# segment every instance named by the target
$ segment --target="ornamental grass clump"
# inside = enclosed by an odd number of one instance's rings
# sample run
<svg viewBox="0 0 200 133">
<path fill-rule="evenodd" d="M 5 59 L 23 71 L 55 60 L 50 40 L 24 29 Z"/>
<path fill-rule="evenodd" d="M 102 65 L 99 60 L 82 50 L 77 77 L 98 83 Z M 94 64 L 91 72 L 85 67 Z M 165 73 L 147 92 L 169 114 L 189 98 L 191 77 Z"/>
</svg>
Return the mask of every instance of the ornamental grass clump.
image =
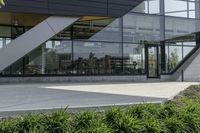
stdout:
<svg viewBox="0 0 200 133">
<path fill-rule="evenodd" d="M 18 119 L 9 119 L 5 120 L 2 120 L 0 123 L 0 133 L 13 133 L 17 132 L 17 130 L 16 126 L 18 122 Z"/>
<path fill-rule="evenodd" d="M 126 112 L 121 110 L 118 108 L 115 107 L 110 110 L 106 112 L 106 119 L 107 123 L 112 129 L 114 133 L 134 133 L 139 131 L 142 127 L 140 123 L 141 123 L 136 117 L 132 117 L 131 115 L 126 113 Z"/>
<path fill-rule="evenodd" d="M 132 117 L 136 117 L 138 119 L 142 119 L 144 117 L 151 116 L 149 117 L 153 116 L 151 117 L 156 117 L 159 113 L 161 106 L 158 104 L 143 104 L 139 105 L 134 105 L 127 108 L 126 113 L 130 114 Z"/>
<path fill-rule="evenodd" d="M 43 128 L 43 132 L 46 133 L 67 133 L 71 132 L 71 117 L 66 111 L 62 110 L 60 110 L 60 111 L 52 113 L 52 114 L 43 115 L 43 116 L 40 121 L 41 125 Z"/>
<path fill-rule="evenodd" d="M 19 119 L 18 120 L 18 121 L 15 126 L 17 132 L 20 133 L 41 133 L 42 129 L 42 126 L 40 122 L 41 118 L 39 115 L 32 115 L 34 114 L 26 116 L 23 118 L 23 117 Z"/>
<path fill-rule="evenodd" d="M 163 133 L 186 133 L 184 130 L 184 126 L 185 126 L 182 120 L 175 116 L 171 117 L 166 117 L 166 118 L 162 120 L 164 124 L 165 128 L 165 132 Z"/>
<path fill-rule="evenodd" d="M 105 123 L 103 118 L 102 115 L 92 112 L 80 112 L 82 113 L 75 114 L 73 117 L 72 128 L 73 126 L 73 132 L 82 133 L 111 133 L 111 127 L 110 129 L 106 123 Z"/>
</svg>

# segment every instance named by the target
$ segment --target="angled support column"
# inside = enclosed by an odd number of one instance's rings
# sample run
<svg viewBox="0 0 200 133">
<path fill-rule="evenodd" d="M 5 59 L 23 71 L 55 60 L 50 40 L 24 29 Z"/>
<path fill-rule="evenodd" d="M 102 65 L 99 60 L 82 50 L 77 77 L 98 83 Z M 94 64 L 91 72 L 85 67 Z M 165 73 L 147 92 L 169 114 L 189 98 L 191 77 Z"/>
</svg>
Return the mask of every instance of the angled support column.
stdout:
<svg viewBox="0 0 200 133">
<path fill-rule="evenodd" d="M 21 58 L 39 46 L 44 43 L 63 30 L 68 27 L 79 19 L 80 18 L 67 17 L 51 16 L 42 22 L 23 34 L 14 40 L 4 48 L 0 49 L 0 71 L 2 71 L 9 66 L 14 63 Z"/>
</svg>

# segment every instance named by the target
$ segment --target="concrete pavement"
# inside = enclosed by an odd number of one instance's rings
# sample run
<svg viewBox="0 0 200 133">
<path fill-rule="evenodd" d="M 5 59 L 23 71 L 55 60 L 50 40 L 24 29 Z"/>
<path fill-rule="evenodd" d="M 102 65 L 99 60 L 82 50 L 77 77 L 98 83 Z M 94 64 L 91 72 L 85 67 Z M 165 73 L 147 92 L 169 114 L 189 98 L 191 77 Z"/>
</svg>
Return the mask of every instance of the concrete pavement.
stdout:
<svg viewBox="0 0 200 133">
<path fill-rule="evenodd" d="M 184 83 L 180 82 L 163 82 L 159 83 L 88 83 L 82 84 L 78 83 L 70 84 L 65 83 L 53 84 L 32 84 L 0 85 L 0 117 L 2 112 L 6 112 L 36 110 L 49 109 L 64 108 L 68 107 L 69 108 L 96 107 L 116 105 L 127 105 L 131 104 L 151 102 L 156 103 L 160 103 L 167 100 L 171 98 L 191 85 L 197 84 L 199 83 L 192 83 L 188 82 Z"/>
</svg>

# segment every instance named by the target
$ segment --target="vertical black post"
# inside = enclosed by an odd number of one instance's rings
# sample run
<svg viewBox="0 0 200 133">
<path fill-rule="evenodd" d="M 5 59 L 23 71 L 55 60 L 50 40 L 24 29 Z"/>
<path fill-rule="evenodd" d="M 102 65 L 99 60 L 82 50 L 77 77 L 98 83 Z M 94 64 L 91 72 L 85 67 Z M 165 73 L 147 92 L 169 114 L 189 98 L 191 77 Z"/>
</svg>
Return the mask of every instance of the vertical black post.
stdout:
<svg viewBox="0 0 200 133">
<path fill-rule="evenodd" d="M 196 38 L 196 47 L 199 48 L 200 48 L 200 33 L 198 32 L 195 34 Z"/>
<path fill-rule="evenodd" d="M 166 60 L 165 47 L 165 42 L 163 41 L 160 42 L 161 46 L 160 44 L 161 48 L 161 73 L 166 71 Z"/>
<path fill-rule="evenodd" d="M 147 75 L 147 79 L 149 76 L 149 71 L 148 73 L 149 67 L 148 62 L 149 58 L 148 53 L 148 46 L 144 41 L 145 51 L 145 72 Z"/>
<path fill-rule="evenodd" d="M 121 70 L 122 72 L 120 73 L 124 73 L 124 48 L 123 44 L 124 40 L 123 33 L 123 17 L 121 17 L 119 21 L 121 22 L 119 24 L 120 28 L 119 26 L 120 30 L 121 42 L 121 51 L 120 49 L 121 53 L 121 59 L 122 57 L 121 62 Z"/>
<path fill-rule="evenodd" d="M 74 29 L 72 24 L 70 31 L 71 41 L 71 51 L 72 49 L 71 53 L 72 52 L 71 54 L 72 58 L 71 56 L 72 62 L 71 60 L 72 65 L 71 72 L 72 70 L 72 74 L 74 74 L 74 66 L 75 68 L 74 64 L 75 66 L 74 61 L 74 34 L 73 36 L 74 32 Z"/>
<path fill-rule="evenodd" d="M 184 70 L 182 70 L 181 73 L 182 77 L 181 75 L 181 81 L 184 82 Z"/>
<path fill-rule="evenodd" d="M 22 73 L 24 76 L 25 74 L 25 65 L 26 61 L 25 63 L 25 57 L 23 57 L 22 61 L 23 65 L 22 70 L 23 68 Z"/>
<path fill-rule="evenodd" d="M 166 58 L 165 49 L 166 51 L 165 46 L 165 2 L 164 0 L 160 0 L 160 31 L 161 39 L 160 43 L 161 49 L 161 61 L 160 59 L 161 63 L 160 61 L 161 66 L 160 69 L 161 69 L 161 73 L 166 71 Z"/>
<path fill-rule="evenodd" d="M 200 32 L 199 34 L 200 28 L 200 11 L 199 13 L 200 7 L 200 3 L 199 2 L 195 2 L 195 11 L 196 25 L 195 23 L 196 31 L 196 35 L 195 33 L 196 41 L 196 48 L 200 48 Z"/>
</svg>

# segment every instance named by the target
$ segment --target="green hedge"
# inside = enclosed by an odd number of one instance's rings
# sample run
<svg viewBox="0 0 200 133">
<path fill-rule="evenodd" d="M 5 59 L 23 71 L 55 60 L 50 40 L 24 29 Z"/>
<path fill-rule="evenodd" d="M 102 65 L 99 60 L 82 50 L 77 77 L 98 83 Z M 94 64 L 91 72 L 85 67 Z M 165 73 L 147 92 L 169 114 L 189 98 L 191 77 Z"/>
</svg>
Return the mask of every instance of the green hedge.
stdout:
<svg viewBox="0 0 200 133">
<path fill-rule="evenodd" d="M 53 113 L 36 115 L 32 114 L 21 118 L 11 119 L 0 121 L 0 133 L 200 133 L 200 91 L 193 91 L 188 93 L 191 96 L 180 96 L 173 101 L 171 101 L 162 105 L 154 104 L 149 104 L 137 105 L 131 106 L 125 109 L 121 109 L 116 107 L 101 113 L 93 112 L 83 112 L 75 114 L 70 114 L 63 110 L 58 111 Z M 198 85 L 191 87 L 196 90 L 200 90 Z"/>
</svg>

